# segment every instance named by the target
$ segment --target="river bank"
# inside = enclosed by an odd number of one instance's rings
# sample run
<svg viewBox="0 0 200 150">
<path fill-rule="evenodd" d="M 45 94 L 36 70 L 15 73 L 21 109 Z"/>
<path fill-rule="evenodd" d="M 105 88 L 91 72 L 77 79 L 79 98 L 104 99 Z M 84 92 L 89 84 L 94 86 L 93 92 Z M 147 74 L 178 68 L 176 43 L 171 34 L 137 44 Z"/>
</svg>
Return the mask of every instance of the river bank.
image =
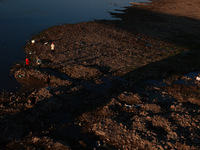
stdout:
<svg viewBox="0 0 200 150">
<path fill-rule="evenodd" d="M 198 2 L 194 0 L 187 5 L 186 1 L 154 1 L 149 5 L 144 5 L 129 7 L 122 13 L 111 13 L 122 20 L 114 21 L 105 20 L 55 26 L 43 31 L 31 39 L 37 41 L 33 43 L 28 43 L 24 48 L 30 63 L 29 69 L 22 62 L 14 66 L 12 71 L 16 78 L 24 87 L 23 92 L 13 93 L 1 93 L 0 146 L 4 149 L 107 149 L 198 149 L 200 140 L 200 127 L 198 123 L 200 119 L 199 82 L 195 78 L 200 74 L 199 45 L 199 18 L 191 11 L 200 8 L 186 9 L 192 5 L 197 6 Z M 30 105 L 29 100 L 32 93 L 36 99 L 36 104 Z M 46 77 L 50 75 L 50 89 L 46 84 Z M 42 63 L 40 67 L 35 63 L 37 58 L 41 59 Z M 50 50 L 52 41 L 55 45 L 55 53 Z M 184 6 L 188 13 L 180 12 Z"/>
</svg>

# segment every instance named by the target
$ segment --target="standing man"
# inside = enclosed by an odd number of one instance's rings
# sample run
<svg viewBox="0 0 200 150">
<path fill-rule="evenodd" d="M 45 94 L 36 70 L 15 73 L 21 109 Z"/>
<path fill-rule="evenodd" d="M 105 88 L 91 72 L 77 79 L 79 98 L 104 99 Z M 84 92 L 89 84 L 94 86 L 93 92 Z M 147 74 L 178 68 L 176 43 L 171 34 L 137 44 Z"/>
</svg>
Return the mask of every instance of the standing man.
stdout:
<svg viewBox="0 0 200 150">
<path fill-rule="evenodd" d="M 54 52 L 55 50 L 55 46 L 53 42 L 52 41 L 51 47 L 51 51 Z"/>
<path fill-rule="evenodd" d="M 42 63 L 41 59 L 38 58 L 40 57 L 36 57 L 36 63 L 38 66 L 40 70 L 40 67 Z"/>
<path fill-rule="evenodd" d="M 28 58 L 26 57 L 25 61 L 27 69 L 28 67 L 29 69 L 29 66 L 30 62 Z"/>
</svg>

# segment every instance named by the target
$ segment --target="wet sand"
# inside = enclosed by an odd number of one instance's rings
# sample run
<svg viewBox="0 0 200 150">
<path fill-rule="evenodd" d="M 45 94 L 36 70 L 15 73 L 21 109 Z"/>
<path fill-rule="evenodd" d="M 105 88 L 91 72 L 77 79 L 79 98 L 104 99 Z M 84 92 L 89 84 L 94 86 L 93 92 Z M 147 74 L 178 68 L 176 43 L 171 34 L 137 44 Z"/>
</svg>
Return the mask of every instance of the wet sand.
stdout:
<svg viewBox="0 0 200 150">
<path fill-rule="evenodd" d="M 24 87 L 19 93 L 2 93 L 0 109 L 1 116 L 0 121 L 0 146 L 4 149 L 10 149 L 14 148 L 23 149 L 126 149 L 199 149 L 200 135 L 199 117 L 200 113 L 199 88 L 199 82 L 195 79 L 200 73 L 199 30 L 200 24 L 198 13 L 199 4 L 198 0 L 188 1 L 169 1 L 154 1 L 149 5 L 133 5 L 122 12 L 110 14 L 122 19 L 119 21 L 111 21 L 107 20 L 55 26 L 43 31 L 32 38 L 36 43 L 28 43 L 24 48 L 30 62 L 29 68 L 25 67 L 23 62 L 13 67 L 12 71 L 16 78 Z M 32 93 L 36 99 L 36 104 L 30 105 L 30 97 Z M 40 67 L 35 63 L 37 58 L 41 58 L 42 62 Z M 47 88 L 46 78 L 50 74 L 50 84 Z M 55 45 L 55 53 L 50 48 L 52 41 Z"/>
</svg>

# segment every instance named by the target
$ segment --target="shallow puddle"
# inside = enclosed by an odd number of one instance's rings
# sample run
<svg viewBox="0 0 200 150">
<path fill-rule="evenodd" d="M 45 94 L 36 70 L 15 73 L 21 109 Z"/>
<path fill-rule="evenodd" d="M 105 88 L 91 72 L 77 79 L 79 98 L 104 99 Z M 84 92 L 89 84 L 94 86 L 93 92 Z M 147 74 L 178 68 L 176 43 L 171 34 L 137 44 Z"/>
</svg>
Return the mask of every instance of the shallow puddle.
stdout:
<svg viewBox="0 0 200 150">
<path fill-rule="evenodd" d="M 22 89 L 24 90 L 28 90 L 26 91 L 33 89 L 38 89 L 42 87 L 45 87 L 46 86 L 46 82 L 33 77 L 25 78 L 27 77 L 21 76 L 18 78 L 17 77 L 17 81 L 22 85 Z"/>
</svg>

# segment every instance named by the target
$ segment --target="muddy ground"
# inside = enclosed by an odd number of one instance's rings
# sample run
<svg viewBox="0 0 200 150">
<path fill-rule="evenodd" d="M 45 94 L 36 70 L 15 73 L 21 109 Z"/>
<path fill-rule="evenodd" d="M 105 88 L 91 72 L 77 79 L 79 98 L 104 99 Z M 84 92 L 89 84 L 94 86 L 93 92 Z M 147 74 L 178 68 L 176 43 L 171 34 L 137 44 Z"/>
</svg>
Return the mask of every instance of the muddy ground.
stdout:
<svg viewBox="0 0 200 150">
<path fill-rule="evenodd" d="M 200 23 L 197 11 L 200 4 L 197 0 L 185 1 L 157 0 L 148 5 L 136 5 L 127 8 L 122 12 L 110 14 L 122 20 L 114 21 L 105 20 L 55 26 L 43 31 L 31 39 L 24 48 L 30 63 L 28 67 L 22 62 L 16 64 L 11 71 L 22 86 L 21 90 L 15 93 L 2 92 L 0 100 L 0 149 L 50 149 L 54 150 L 73 149 L 121 149 L 125 150 L 138 149 L 199 149 L 200 141 L 200 84 L 198 80 L 200 73 L 200 54 L 199 50 L 200 42 Z M 31 95 L 35 96 L 36 103 L 32 105 L 30 99 Z M 51 52 L 50 45 L 55 43 L 55 51 Z M 42 60 L 40 67 L 35 63 L 38 58 Z M 46 81 L 48 75 L 50 79 L 49 87 Z M 183 7 L 186 11 L 182 12 Z M 30 42 L 34 39 L 35 43 Z"/>
</svg>

